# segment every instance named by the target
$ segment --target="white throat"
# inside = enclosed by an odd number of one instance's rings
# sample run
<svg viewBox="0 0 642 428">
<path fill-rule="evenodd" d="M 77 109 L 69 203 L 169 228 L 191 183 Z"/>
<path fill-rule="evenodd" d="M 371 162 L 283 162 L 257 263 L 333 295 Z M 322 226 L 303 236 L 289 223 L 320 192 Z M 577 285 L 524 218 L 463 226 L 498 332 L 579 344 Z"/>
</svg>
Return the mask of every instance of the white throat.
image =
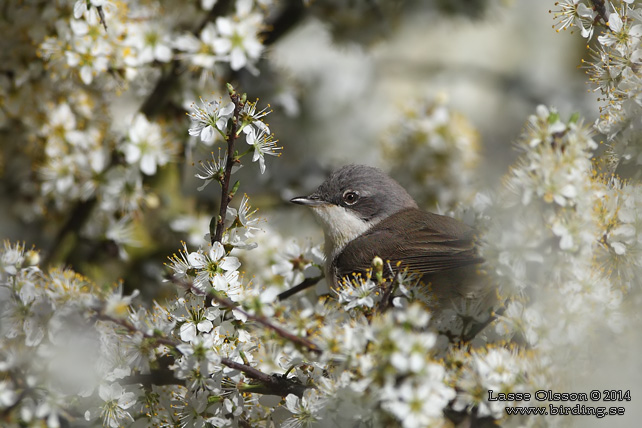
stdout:
<svg viewBox="0 0 642 428">
<path fill-rule="evenodd" d="M 366 222 L 350 210 L 340 206 L 328 204 L 311 207 L 321 222 L 324 230 L 325 238 L 325 252 L 327 264 L 330 264 L 349 242 L 361 235 L 373 226 L 377 221 Z"/>
</svg>

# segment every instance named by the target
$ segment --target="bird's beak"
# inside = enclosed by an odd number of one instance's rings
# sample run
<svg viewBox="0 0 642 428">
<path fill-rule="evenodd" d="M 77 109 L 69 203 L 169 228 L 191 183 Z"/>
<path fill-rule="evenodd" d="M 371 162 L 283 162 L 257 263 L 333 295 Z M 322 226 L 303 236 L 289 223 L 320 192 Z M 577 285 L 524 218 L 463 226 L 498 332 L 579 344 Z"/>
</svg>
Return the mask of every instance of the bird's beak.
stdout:
<svg viewBox="0 0 642 428">
<path fill-rule="evenodd" d="M 328 204 L 320 198 L 318 194 L 313 194 L 309 196 L 296 197 L 290 200 L 290 202 L 306 206 L 313 207 L 319 206 Z"/>
</svg>

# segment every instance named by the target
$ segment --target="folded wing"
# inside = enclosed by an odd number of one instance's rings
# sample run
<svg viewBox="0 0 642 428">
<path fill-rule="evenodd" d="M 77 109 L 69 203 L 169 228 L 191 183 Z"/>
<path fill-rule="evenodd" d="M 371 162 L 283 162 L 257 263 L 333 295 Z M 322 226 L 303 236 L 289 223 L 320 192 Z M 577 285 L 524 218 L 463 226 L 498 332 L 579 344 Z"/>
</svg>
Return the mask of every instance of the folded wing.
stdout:
<svg viewBox="0 0 642 428">
<path fill-rule="evenodd" d="M 475 230 L 452 218 L 422 211 L 417 209 L 407 209 L 391 216 L 376 225 L 347 245 L 335 260 L 334 266 L 339 276 L 349 275 L 353 272 L 364 272 L 371 267 L 371 261 L 377 255 L 394 266 L 399 262 L 410 270 L 423 276 L 435 274 L 462 267 L 482 263 L 483 259 L 477 255 L 474 246 Z"/>
</svg>

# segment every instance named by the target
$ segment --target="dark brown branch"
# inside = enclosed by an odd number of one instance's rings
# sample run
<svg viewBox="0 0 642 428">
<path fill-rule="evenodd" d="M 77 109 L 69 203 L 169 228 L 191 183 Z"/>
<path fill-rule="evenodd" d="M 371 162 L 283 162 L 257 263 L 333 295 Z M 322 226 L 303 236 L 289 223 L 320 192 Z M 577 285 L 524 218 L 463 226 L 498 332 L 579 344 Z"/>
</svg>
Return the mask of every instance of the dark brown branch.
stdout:
<svg viewBox="0 0 642 428">
<path fill-rule="evenodd" d="M 603 21 L 606 24 L 608 21 L 608 16 L 606 12 L 605 1 L 603 0 L 591 0 L 594 9 L 598 15 Z"/>
<path fill-rule="evenodd" d="M 301 397 L 303 393 L 308 387 L 299 383 L 293 379 L 289 379 L 283 376 L 275 375 L 268 375 L 254 368 L 241 363 L 236 362 L 226 358 L 222 358 L 221 361 L 225 366 L 241 371 L 248 377 L 258 381 L 268 389 L 262 390 L 254 388 L 253 392 L 269 393 L 271 394 L 285 396 L 291 393 Z"/>
<path fill-rule="evenodd" d="M 318 283 L 324 276 L 316 276 L 318 277 L 306 278 L 299 284 L 281 293 L 277 296 L 278 300 L 282 300 L 286 299 L 295 294 L 311 287 Z"/>
<path fill-rule="evenodd" d="M 219 212 L 215 234 L 211 238 L 211 243 L 217 242 L 221 242 L 222 239 L 227 208 L 233 196 L 229 191 L 229 186 L 233 167 L 236 161 L 234 153 L 234 144 L 236 140 L 239 127 L 239 116 L 244 104 L 243 103 L 240 96 L 230 85 L 228 88 L 230 92 L 230 97 L 235 106 L 230 129 L 227 135 L 227 156 L 225 170 L 221 187 L 221 199 Z"/>
<path fill-rule="evenodd" d="M 122 382 L 126 384 L 139 384 L 146 388 L 151 388 L 152 385 L 160 386 L 169 385 L 185 385 L 185 380 L 175 378 L 173 370 L 164 369 L 162 370 L 152 370 L 147 374 L 142 374 L 132 375 L 124 378 Z"/>
<path fill-rule="evenodd" d="M 211 290 L 207 292 L 207 296 L 228 309 L 237 311 L 246 317 L 250 320 L 254 321 L 271 330 L 281 337 L 288 340 L 313 352 L 317 353 L 321 353 L 320 348 L 313 342 L 305 338 L 296 335 L 287 331 L 281 327 L 274 324 L 267 318 L 259 315 L 255 315 L 248 312 L 236 305 L 230 300 L 222 296 L 216 290 Z M 190 284 L 189 286 L 195 293 L 202 293 L 197 288 Z"/>
<path fill-rule="evenodd" d="M 103 26 L 105 31 L 108 29 L 105 16 L 104 11 L 102 6 L 96 6 L 97 11 L 99 16 L 100 21 Z"/>
</svg>

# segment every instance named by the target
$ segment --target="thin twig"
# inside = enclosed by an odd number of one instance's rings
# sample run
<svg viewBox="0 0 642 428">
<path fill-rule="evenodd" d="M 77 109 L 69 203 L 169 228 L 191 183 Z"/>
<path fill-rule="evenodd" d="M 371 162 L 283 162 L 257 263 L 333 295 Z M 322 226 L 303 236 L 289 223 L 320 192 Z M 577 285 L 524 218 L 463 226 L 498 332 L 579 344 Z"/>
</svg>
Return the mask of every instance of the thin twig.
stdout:
<svg viewBox="0 0 642 428">
<path fill-rule="evenodd" d="M 606 12 L 605 1 L 603 0 L 591 0 L 594 9 L 598 15 L 604 22 L 605 24 L 608 23 L 608 16 Z"/>
<path fill-rule="evenodd" d="M 228 367 L 242 371 L 248 377 L 260 382 L 262 384 L 270 388 L 264 392 L 284 396 L 292 393 L 300 397 L 308 387 L 292 379 L 277 375 L 268 375 L 258 370 L 244 364 L 233 361 L 222 357 L 221 362 Z M 258 392 L 255 388 L 253 392 Z"/>
<path fill-rule="evenodd" d="M 317 353 L 321 353 L 319 346 L 307 339 L 296 335 L 287 331 L 281 327 L 274 324 L 267 318 L 259 315 L 255 315 L 248 312 L 236 305 L 230 300 L 220 295 L 219 293 L 212 289 L 207 292 L 207 296 L 218 303 L 231 310 L 234 310 L 251 320 L 256 322 L 273 331 L 281 337 L 288 340 L 313 352 Z M 190 284 L 189 286 L 191 290 L 197 293 L 201 293 L 202 291 L 196 288 L 194 285 Z"/>
<path fill-rule="evenodd" d="M 221 200 L 215 235 L 211 239 L 211 243 L 217 242 L 221 242 L 222 239 L 227 208 L 233 196 L 229 191 L 229 187 L 232 170 L 236 161 L 234 153 L 234 146 L 237 136 L 239 116 L 243 106 L 240 95 L 229 85 L 230 97 L 235 106 L 230 129 L 227 135 L 227 156 L 225 170 L 221 187 Z"/>
<path fill-rule="evenodd" d="M 316 276 L 318 277 L 306 278 L 299 284 L 279 294 L 277 297 L 278 300 L 282 300 L 286 299 L 295 294 L 299 292 L 309 288 L 317 284 L 324 276 Z"/>
</svg>

